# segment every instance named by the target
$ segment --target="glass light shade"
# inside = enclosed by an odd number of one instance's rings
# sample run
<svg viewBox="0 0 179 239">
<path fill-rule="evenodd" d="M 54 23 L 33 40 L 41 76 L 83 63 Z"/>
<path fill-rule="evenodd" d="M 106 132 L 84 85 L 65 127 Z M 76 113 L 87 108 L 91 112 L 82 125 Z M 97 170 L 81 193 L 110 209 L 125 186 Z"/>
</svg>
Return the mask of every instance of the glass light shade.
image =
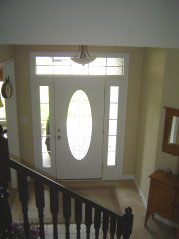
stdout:
<svg viewBox="0 0 179 239">
<path fill-rule="evenodd" d="M 78 64 L 82 64 L 83 65 L 88 64 L 92 62 L 96 59 L 95 57 L 91 57 L 88 52 L 87 47 L 87 46 L 82 45 L 78 47 L 80 48 L 79 49 L 77 53 L 74 57 L 71 58 L 71 60 Z"/>
<path fill-rule="evenodd" d="M 96 59 L 94 58 L 89 58 L 85 57 L 85 58 L 76 57 L 72 57 L 71 60 L 78 64 L 79 64 L 83 65 L 88 64 L 94 61 Z"/>
</svg>

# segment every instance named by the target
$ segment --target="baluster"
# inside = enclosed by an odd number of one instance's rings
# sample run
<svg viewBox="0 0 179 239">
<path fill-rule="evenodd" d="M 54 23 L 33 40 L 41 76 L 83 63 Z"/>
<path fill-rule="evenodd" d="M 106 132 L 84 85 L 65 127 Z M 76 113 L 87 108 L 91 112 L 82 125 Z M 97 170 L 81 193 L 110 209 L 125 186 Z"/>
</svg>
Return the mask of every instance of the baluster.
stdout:
<svg viewBox="0 0 179 239">
<path fill-rule="evenodd" d="M 59 194 L 56 188 L 52 187 L 50 187 L 50 209 L 52 214 L 53 224 L 53 237 L 54 239 L 58 239 L 58 235 L 57 222 L 57 216 L 59 212 Z"/>
<path fill-rule="evenodd" d="M 71 210 L 71 198 L 69 194 L 67 193 L 63 193 L 63 214 L 65 219 L 66 235 L 66 239 L 69 239 L 70 237 L 70 233 L 69 228 L 70 224 Z"/>
<path fill-rule="evenodd" d="M 45 204 L 44 195 L 44 184 L 40 181 L 37 179 L 35 179 L 35 192 L 36 206 L 38 209 L 39 216 L 40 232 L 40 238 L 43 239 L 45 238 L 44 227 L 44 222 L 43 220 L 44 216 L 44 212 L 43 214 Z"/>
<path fill-rule="evenodd" d="M 0 184 L 0 217 L 0 224 L 1 232 L 0 238 L 10 238 L 11 234 L 11 231 L 12 217 L 8 202 L 9 193 L 7 191 L 8 185 L 6 184 Z"/>
<path fill-rule="evenodd" d="M 114 237 L 116 229 L 116 217 L 112 216 L 111 215 L 110 228 L 110 238 L 113 239 L 114 239 Z"/>
<path fill-rule="evenodd" d="M 123 237 L 124 239 L 128 239 L 130 236 L 132 232 L 133 220 L 133 218 L 132 209 L 129 207 L 125 209 L 125 214 L 123 216 Z"/>
<path fill-rule="evenodd" d="M 2 238 L 10 238 L 11 234 L 11 231 L 12 217 L 8 202 L 9 193 L 7 192 L 8 186 L 8 184 L 7 184 L 10 180 L 9 158 L 8 143 L 7 138 L 6 140 L 3 136 L 3 129 L 1 125 L 0 126 L 0 231 Z"/>
<path fill-rule="evenodd" d="M 86 232 L 86 238 L 89 239 L 90 239 L 90 230 L 92 223 L 92 207 L 86 204 L 85 207 L 85 218 Z"/>
<path fill-rule="evenodd" d="M 95 209 L 95 213 L 94 222 L 95 234 L 95 238 L 98 239 L 99 235 L 99 231 L 101 222 L 101 213 L 100 209 L 96 208 Z"/>
<path fill-rule="evenodd" d="M 77 199 L 75 199 L 75 220 L 77 227 L 77 239 L 80 239 L 80 233 L 82 218 L 82 203 Z"/>
<path fill-rule="evenodd" d="M 107 238 L 107 234 L 109 226 L 109 215 L 107 213 L 103 213 L 103 224 L 102 228 L 103 232 L 103 239 L 106 239 Z"/>
<path fill-rule="evenodd" d="M 17 172 L 18 184 L 19 194 L 19 198 L 21 202 L 23 214 L 24 226 L 25 238 L 28 239 L 29 239 L 29 228 L 28 211 L 28 204 L 29 196 L 28 187 L 27 176 L 22 172 L 24 171 L 18 170 Z"/>
<path fill-rule="evenodd" d="M 117 230 L 116 235 L 117 233 L 117 239 L 120 239 L 123 233 L 123 218 L 121 217 L 119 217 L 117 221 Z"/>
</svg>

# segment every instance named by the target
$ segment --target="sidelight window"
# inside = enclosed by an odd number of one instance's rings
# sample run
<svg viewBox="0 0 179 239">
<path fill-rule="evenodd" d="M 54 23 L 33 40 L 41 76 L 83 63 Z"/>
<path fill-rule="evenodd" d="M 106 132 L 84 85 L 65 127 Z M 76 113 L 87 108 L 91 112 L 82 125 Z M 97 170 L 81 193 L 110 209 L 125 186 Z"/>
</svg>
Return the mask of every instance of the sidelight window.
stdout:
<svg viewBox="0 0 179 239">
<path fill-rule="evenodd" d="M 49 87 L 47 86 L 40 86 L 40 113 L 41 131 L 41 143 L 42 161 L 43 167 L 47 168 L 51 167 L 50 147 L 50 125 L 49 106 Z"/>
<path fill-rule="evenodd" d="M 113 166 L 115 165 L 116 157 L 116 148 L 117 134 L 118 116 L 118 108 L 119 90 L 119 86 L 111 86 L 110 89 L 110 96 L 109 113 L 109 117 L 108 122 L 109 126 L 108 135 L 108 146 L 107 161 L 107 165 L 109 166 Z"/>
</svg>

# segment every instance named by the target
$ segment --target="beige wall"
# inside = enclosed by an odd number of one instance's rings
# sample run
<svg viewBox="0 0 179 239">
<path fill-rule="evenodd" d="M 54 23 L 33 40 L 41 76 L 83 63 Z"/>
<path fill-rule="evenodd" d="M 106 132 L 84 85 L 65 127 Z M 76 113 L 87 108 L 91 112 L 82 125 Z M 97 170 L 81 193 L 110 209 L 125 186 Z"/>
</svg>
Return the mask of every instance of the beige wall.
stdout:
<svg viewBox="0 0 179 239">
<path fill-rule="evenodd" d="M 137 183 L 146 200 L 148 196 L 149 180 L 148 176 L 154 171 L 155 165 L 155 158 L 156 152 L 158 131 L 160 115 L 161 104 L 162 92 L 165 58 L 165 50 L 163 49 L 145 48 L 143 56 L 143 65 L 142 88 L 140 114 L 140 120 L 137 156 L 135 171 L 135 175 Z"/>
<path fill-rule="evenodd" d="M 142 83 L 142 89 L 140 113 L 140 120 L 139 135 L 137 157 L 135 171 L 135 175 L 138 185 L 146 200 L 148 199 L 149 179 L 148 177 L 154 170 L 159 169 L 171 168 L 175 172 L 179 171 L 179 161 L 178 157 L 162 152 L 163 133 L 165 116 L 164 106 L 179 108 L 179 69 L 178 65 L 179 59 L 179 49 L 154 49 L 146 48 L 144 51 L 144 61 Z"/>
<path fill-rule="evenodd" d="M 21 150 L 21 157 L 25 160 L 31 163 L 34 163 L 33 154 L 32 124 L 31 97 L 30 85 L 29 52 L 47 52 L 74 51 L 78 50 L 72 46 L 25 46 L 14 46 L 15 51 L 16 71 L 17 97 L 18 104 L 19 126 L 19 130 Z M 137 140 L 136 140 L 138 132 L 138 122 L 139 112 L 140 98 L 141 78 L 142 66 L 143 48 L 137 48 L 105 47 L 99 47 L 90 47 L 89 51 L 120 53 L 124 52 L 129 54 L 129 74 L 128 97 L 127 108 L 126 129 L 125 148 L 124 157 L 124 161 L 123 174 L 133 174 L 136 157 Z"/>
<path fill-rule="evenodd" d="M 160 168 L 161 169 L 170 168 L 175 172 L 176 172 L 178 167 L 179 162 L 179 158 L 176 156 L 162 152 L 163 133 L 165 116 L 165 109 L 162 107 L 166 106 L 175 108 L 179 109 L 179 49 L 167 49 L 166 52 L 166 60 L 165 71 L 163 89 L 162 99 L 161 106 L 160 122 L 159 127 L 158 142 L 157 147 L 156 160 L 155 167 L 156 169 Z"/>
<path fill-rule="evenodd" d="M 13 57 L 13 46 L 11 45 L 0 45 L 0 63 L 9 59 Z M 11 183 L 9 183 L 9 185 L 8 189 L 10 193 L 10 196 L 8 200 L 9 202 L 10 208 L 15 197 L 15 193 L 13 193 L 13 191 Z"/>
<path fill-rule="evenodd" d="M 8 60 L 8 59 L 13 57 L 13 46 L 11 45 L 0 45 L 0 62 L 2 62 Z"/>
</svg>

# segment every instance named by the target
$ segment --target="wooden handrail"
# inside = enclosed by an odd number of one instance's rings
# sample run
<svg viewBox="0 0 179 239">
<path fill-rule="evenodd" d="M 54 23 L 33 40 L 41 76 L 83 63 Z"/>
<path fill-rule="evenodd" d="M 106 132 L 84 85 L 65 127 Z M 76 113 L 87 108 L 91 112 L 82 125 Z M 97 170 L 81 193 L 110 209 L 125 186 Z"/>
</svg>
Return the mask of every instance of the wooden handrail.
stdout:
<svg viewBox="0 0 179 239">
<path fill-rule="evenodd" d="M 52 177 L 48 176 L 44 173 L 40 172 L 40 170 L 36 169 L 28 164 L 24 162 L 22 163 L 17 161 L 17 160 L 11 158 L 9 159 L 10 163 L 10 167 L 14 169 L 23 171 L 24 174 L 33 178 L 37 178 L 45 184 L 53 187 L 57 189 L 55 190 L 69 194 L 72 198 L 77 199 L 83 203 L 85 203 L 93 207 L 93 208 L 97 208 L 104 212 L 109 214 L 117 218 L 122 218 L 122 216 L 118 214 L 113 211 L 106 208 L 91 200 L 86 198 L 71 190 L 65 187 L 59 183 L 54 179 Z"/>
<path fill-rule="evenodd" d="M 8 153 L 6 158 L 0 156 L 0 162 L 4 160 L 6 172 L 0 175 L 0 215 L 4 215 L 0 217 L 0 238 L 12 239 L 12 217 L 8 203 L 7 183 L 9 180 L 8 174 L 11 167 L 17 171 L 18 187 L 19 199 L 21 203 L 23 214 L 23 221 L 25 238 L 30 239 L 30 227 L 28 213 L 29 190 L 27 176 L 34 178 L 35 199 L 38 212 L 39 222 L 39 231 L 41 239 L 45 239 L 44 220 L 44 210 L 45 204 L 44 189 L 44 185 L 48 185 L 50 196 L 50 211 L 52 215 L 53 229 L 53 238 L 58 239 L 58 230 L 57 226 L 58 222 L 59 204 L 59 192 L 63 193 L 63 207 L 59 210 L 63 210 L 64 223 L 66 232 L 66 239 L 70 239 L 70 228 L 71 206 L 71 198 L 75 199 L 75 220 L 77 232 L 77 239 L 80 239 L 80 232 L 82 220 L 82 204 L 85 204 L 85 217 L 86 233 L 87 239 L 90 239 L 90 229 L 93 222 L 94 224 L 95 232 L 95 238 L 99 239 L 99 231 L 102 223 L 103 238 L 106 239 L 108 231 L 110 234 L 110 238 L 114 239 L 116 233 L 118 239 L 122 236 L 124 239 L 128 239 L 132 233 L 133 217 L 131 208 L 126 208 L 124 214 L 120 215 L 115 212 L 108 209 L 91 200 L 84 197 L 62 185 L 53 178 L 51 177 L 25 162 L 20 162 L 12 158 L 8 158 Z M 94 208 L 94 223 L 93 221 L 93 215 L 92 211 Z"/>
</svg>

